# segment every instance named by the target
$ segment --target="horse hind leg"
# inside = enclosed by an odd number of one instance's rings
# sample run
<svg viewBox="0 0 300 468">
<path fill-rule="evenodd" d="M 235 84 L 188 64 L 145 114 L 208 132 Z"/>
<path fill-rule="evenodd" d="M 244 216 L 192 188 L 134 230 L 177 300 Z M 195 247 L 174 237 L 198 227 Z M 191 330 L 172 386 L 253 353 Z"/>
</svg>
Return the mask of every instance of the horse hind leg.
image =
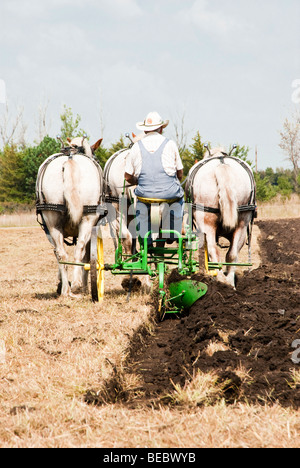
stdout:
<svg viewBox="0 0 300 468">
<path fill-rule="evenodd" d="M 216 230 L 210 226 L 208 225 L 206 228 L 206 238 L 209 261 L 215 263 L 219 263 L 220 259 L 219 258 L 219 254 L 217 245 L 216 240 Z M 217 280 L 224 283 L 226 282 L 226 278 L 222 270 L 218 270 L 216 277 Z"/>
<path fill-rule="evenodd" d="M 231 244 L 226 256 L 226 263 L 238 263 L 238 255 L 245 242 L 246 238 L 246 227 L 238 227 L 234 232 L 232 238 Z M 235 275 L 236 267 L 228 265 L 226 272 L 226 282 L 230 285 L 235 288 Z"/>
<path fill-rule="evenodd" d="M 82 290 L 84 294 L 88 294 L 88 282 L 89 272 L 82 268 Z M 89 263 L 90 259 L 90 241 L 89 241 L 86 247 L 86 251 L 84 256 L 82 260 L 84 264 L 85 263 Z"/>
<path fill-rule="evenodd" d="M 95 222 L 95 215 L 90 215 L 83 218 L 81 223 L 79 227 L 79 232 L 77 242 L 75 249 L 74 258 L 74 263 L 85 263 L 88 258 L 92 227 L 94 226 Z M 87 288 L 87 274 L 82 266 L 74 266 L 73 274 L 73 278 L 71 288 L 72 294 L 77 295 L 82 292 L 86 292 Z"/>
<path fill-rule="evenodd" d="M 57 292 L 62 296 L 66 296 L 70 295 L 70 286 L 69 282 L 68 277 L 67 265 L 59 263 L 68 261 L 68 256 L 65 250 L 64 245 L 64 240 L 63 233 L 55 229 L 53 230 L 49 229 L 52 238 L 55 245 L 54 252 L 58 262 L 58 277 L 60 282 L 58 286 Z"/>
<path fill-rule="evenodd" d="M 58 278 L 59 282 L 57 290 L 57 293 L 63 296 L 69 295 L 70 291 L 70 285 L 68 279 L 68 275 L 67 266 L 59 262 L 68 262 L 68 256 L 64 246 L 63 223 L 63 217 L 59 212 L 46 211 L 42 213 L 47 226 L 54 245 L 54 253 L 56 257 L 58 264 Z"/>
</svg>

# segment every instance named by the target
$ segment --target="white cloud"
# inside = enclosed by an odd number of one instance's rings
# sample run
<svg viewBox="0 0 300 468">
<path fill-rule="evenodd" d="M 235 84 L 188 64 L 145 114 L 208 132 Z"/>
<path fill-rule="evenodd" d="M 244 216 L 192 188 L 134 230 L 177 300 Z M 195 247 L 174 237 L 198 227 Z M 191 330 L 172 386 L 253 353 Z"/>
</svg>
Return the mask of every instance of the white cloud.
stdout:
<svg viewBox="0 0 300 468">
<path fill-rule="evenodd" d="M 99 11 L 105 11 L 111 14 L 112 16 L 117 17 L 122 16 L 120 17 L 133 18 L 142 15 L 142 9 L 138 4 L 137 0 L 53 0 L 49 2 L 48 7 L 57 9 L 57 8 L 66 6 L 72 8 L 76 7 L 81 8 L 87 9 L 92 7 Z"/>
<path fill-rule="evenodd" d="M 78 65 L 78 70 L 85 65 L 85 60 L 97 50 L 92 44 L 88 36 L 88 30 L 84 29 L 77 25 L 66 22 L 57 24 L 55 28 L 41 29 L 39 36 L 39 42 L 35 46 L 35 50 L 39 51 L 39 56 L 46 54 L 45 58 L 49 62 L 50 60 L 56 62 L 59 58 L 63 64 L 66 61 L 70 61 L 70 64 Z"/>
<path fill-rule="evenodd" d="M 183 102 L 188 104 L 186 119 L 187 130 L 199 130 L 206 140 L 243 143 L 252 147 L 256 145 L 265 147 L 272 164 L 276 165 L 272 158 L 278 144 L 278 131 L 292 99 L 298 99 L 299 86 L 292 88 L 290 84 L 300 76 L 299 69 L 299 0 L 263 0 L 242 1 L 232 0 L 153 0 L 147 3 L 143 0 L 0 0 L 1 36 L 1 77 L 6 83 L 7 100 L 24 106 L 28 124 L 31 130 L 41 95 L 49 101 L 49 111 L 53 121 L 53 127 L 60 127 L 59 115 L 61 104 L 66 104 L 82 116 L 82 126 L 92 136 L 99 137 L 98 114 L 100 89 L 104 116 L 105 140 L 114 141 L 123 132 L 135 129 L 135 122 L 144 118 L 148 111 L 155 109 L 165 118 L 170 118 Z"/>
<path fill-rule="evenodd" d="M 127 64 L 120 61 L 112 66 L 107 67 L 103 70 L 99 79 L 99 87 L 104 90 L 102 98 L 105 113 L 107 118 L 113 122 L 115 132 L 119 128 L 119 132 L 136 131 L 135 124 L 138 120 L 143 120 L 146 114 L 150 111 L 155 109 L 159 111 L 161 115 L 166 115 L 170 102 L 170 96 L 168 90 L 168 86 L 163 77 L 158 77 L 155 72 L 149 72 L 135 64 Z M 119 109 L 114 115 L 113 109 Z"/>
<path fill-rule="evenodd" d="M 13 16 L 17 22 L 19 18 L 27 19 L 26 20 L 31 18 L 33 19 L 37 17 L 41 17 L 45 11 L 45 7 L 48 5 L 45 2 L 37 0 L 2 0 L 0 9 L 5 18 L 5 14 L 8 15 L 13 15 Z"/>
<path fill-rule="evenodd" d="M 136 0 L 111 0 L 107 1 L 105 0 L 100 2 L 101 6 L 109 12 L 113 14 L 115 17 L 120 16 L 124 18 L 136 18 L 142 16 L 143 12 L 141 8 L 138 4 Z"/>
<path fill-rule="evenodd" d="M 214 9 L 210 7 L 207 0 L 195 0 L 191 7 L 183 9 L 178 16 L 182 18 L 186 23 L 191 24 L 199 28 L 204 31 L 217 36 L 226 34 L 236 29 L 238 25 L 234 19 L 230 16 L 220 10 Z"/>
<path fill-rule="evenodd" d="M 57 11 L 58 19 L 63 19 L 58 15 L 65 14 L 67 19 L 68 13 L 73 13 L 78 9 L 85 9 L 85 10 L 93 8 L 101 13 L 101 11 L 109 13 L 112 17 L 131 18 L 137 18 L 143 14 L 143 10 L 138 4 L 137 0 L 1 0 L 0 10 L 7 14 L 11 14 L 18 18 L 25 18 L 28 20 L 32 19 L 33 20 L 38 17 L 42 20 L 46 18 L 47 13 L 51 11 Z"/>
</svg>

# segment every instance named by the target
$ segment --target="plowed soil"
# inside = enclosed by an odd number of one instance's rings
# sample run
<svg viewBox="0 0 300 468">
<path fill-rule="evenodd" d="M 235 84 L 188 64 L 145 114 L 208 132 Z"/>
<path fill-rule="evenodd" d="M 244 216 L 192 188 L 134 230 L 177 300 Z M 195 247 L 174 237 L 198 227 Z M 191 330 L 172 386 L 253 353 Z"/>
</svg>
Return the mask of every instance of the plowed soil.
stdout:
<svg viewBox="0 0 300 468">
<path fill-rule="evenodd" d="M 228 403 L 236 401 L 246 401 L 250 403 L 268 403 L 277 402 L 286 407 L 300 408 L 300 385 L 292 382 L 292 371 L 300 371 L 300 363 L 293 362 L 292 357 L 295 350 L 292 346 L 296 339 L 300 339 L 300 219 L 256 222 L 261 231 L 261 250 L 262 264 L 258 269 L 245 272 L 239 279 L 236 290 L 208 278 L 198 277 L 197 279 L 208 284 L 208 293 L 193 305 L 187 314 L 178 320 L 170 319 L 158 324 L 154 338 L 149 339 L 146 347 L 134 356 L 134 360 L 128 367 L 142 378 L 146 399 L 153 401 L 174 390 L 173 383 L 183 386 L 198 369 L 204 372 L 213 371 L 217 373 L 221 380 L 231 380 L 224 397 Z M 220 349 L 212 353 L 207 353 L 207 346 L 212 343 L 223 345 Z M 248 373 L 248 378 L 241 378 L 236 371 L 242 368 Z"/>
</svg>

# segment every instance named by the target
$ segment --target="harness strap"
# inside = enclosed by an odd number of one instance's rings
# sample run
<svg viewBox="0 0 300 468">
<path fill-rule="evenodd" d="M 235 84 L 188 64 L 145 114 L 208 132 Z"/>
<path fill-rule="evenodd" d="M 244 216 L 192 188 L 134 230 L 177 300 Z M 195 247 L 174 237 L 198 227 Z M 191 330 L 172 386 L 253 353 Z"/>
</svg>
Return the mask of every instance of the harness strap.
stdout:
<svg viewBox="0 0 300 468">
<path fill-rule="evenodd" d="M 192 208 L 196 210 L 210 213 L 219 214 L 221 212 L 219 208 L 215 208 L 209 207 L 203 205 L 197 204 L 192 204 Z M 237 207 L 237 211 L 240 212 L 244 212 L 251 211 L 256 212 L 256 210 L 257 206 L 253 204 L 254 205 L 241 205 Z"/>
<path fill-rule="evenodd" d="M 38 215 L 44 211 L 50 211 L 61 212 L 63 213 L 67 211 L 67 209 L 66 205 L 62 204 L 39 203 L 36 204 L 36 211 Z M 84 205 L 83 210 L 83 214 L 92 214 L 97 213 L 97 209 L 99 205 Z"/>
<path fill-rule="evenodd" d="M 118 151 L 109 158 L 105 165 L 103 174 L 104 188 L 104 189 L 106 193 L 110 191 L 109 176 L 110 171 L 112 164 L 117 157 L 122 153 L 128 150 L 128 148 L 124 148 Z M 120 188 L 124 188 L 122 187 L 117 187 Z"/>
<path fill-rule="evenodd" d="M 53 155 L 44 161 L 41 166 L 39 170 L 37 179 L 36 184 L 36 205 L 42 205 L 51 207 L 47 210 L 54 211 L 66 211 L 60 208 L 65 205 L 47 204 L 42 188 L 44 175 L 49 164 L 54 160 L 62 156 L 71 156 L 62 152 Z M 92 156 L 87 155 L 83 152 L 79 152 L 80 148 L 79 147 L 77 153 L 72 154 L 72 157 L 76 155 L 80 155 L 85 157 L 89 159 L 93 162 L 97 169 L 99 174 L 100 182 L 103 175 L 103 171 L 99 163 L 93 154 Z M 43 204 L 42 204 L 40 198 L 39 189 L 40 187 L 41 193 Z M 90 211 L 93 212 L 95 211 Z"/>
<path fill-rule="evenodd" d="M 44 231 L 50 243 L 54 246 L 54 242 L 47 226 L 43 216 L 43 213 L 37 211 L 37 221 L 40 225 L 41 227 Z M 40 222 L 38 217 L 40 214 L 41 218 L 42 221 Z"/>
<path fill-rule="evenodd" d="M 192 208 L 196 210 L 197 211 L 201 211 L 210 213 L 219 214 L 220 214 L 220 209 L 218 208 L 213 208 L 198 204 L 192 204 Z"/>
<path fill-rule="evenodd" d="M 106 195 L 105 198 L 104 202 L 105 201 L 107 203 L 118 203 L 120 202 L 120 198 L 118 197 L 114 197 L 110 195 Z"/>
<path fill-rule="evenodd" d="M 192 201 L 194 197 L 193 188 L 193 183 L 196 175 L 200 169 L 202 167 L 212 160 L 219 159 L 221 163 L 225 164 L 224 159 L 230 159 L 235 161 L 239 163 L 247 172 L 250 179 L 251 187 L 251 193 L 249 201 L 249 206 L 253 205 L 255 204 L 256 196 L 255 183 L 253 174 L 251 170 L 247 164 L 241 159 L 236 157 L 227 155 L 224 152 L 222 156 L 216 156 L 201 160 L 200 162 L 196 164 L 189 175 L 187 179 L 186 188 L 186 192 L 189 196 Z"/>
</svg>

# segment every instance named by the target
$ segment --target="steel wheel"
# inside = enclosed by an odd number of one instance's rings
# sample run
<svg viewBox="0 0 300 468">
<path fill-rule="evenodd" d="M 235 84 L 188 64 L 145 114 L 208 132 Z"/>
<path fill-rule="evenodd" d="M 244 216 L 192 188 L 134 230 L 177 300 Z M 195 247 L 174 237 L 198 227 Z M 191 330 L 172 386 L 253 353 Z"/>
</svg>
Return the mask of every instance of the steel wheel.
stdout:
<svg viewBox="0 0 300 468">
<path fill-rule="evenodd" d="M 92 301 L 97 302 L 103 300 L 104 292 L 104 258 L 103 241 L 100 227 L 95 227 L 92 229 L 91 242 L 91 248 L 90 269 L 91 287 Z"/>
</svg>

